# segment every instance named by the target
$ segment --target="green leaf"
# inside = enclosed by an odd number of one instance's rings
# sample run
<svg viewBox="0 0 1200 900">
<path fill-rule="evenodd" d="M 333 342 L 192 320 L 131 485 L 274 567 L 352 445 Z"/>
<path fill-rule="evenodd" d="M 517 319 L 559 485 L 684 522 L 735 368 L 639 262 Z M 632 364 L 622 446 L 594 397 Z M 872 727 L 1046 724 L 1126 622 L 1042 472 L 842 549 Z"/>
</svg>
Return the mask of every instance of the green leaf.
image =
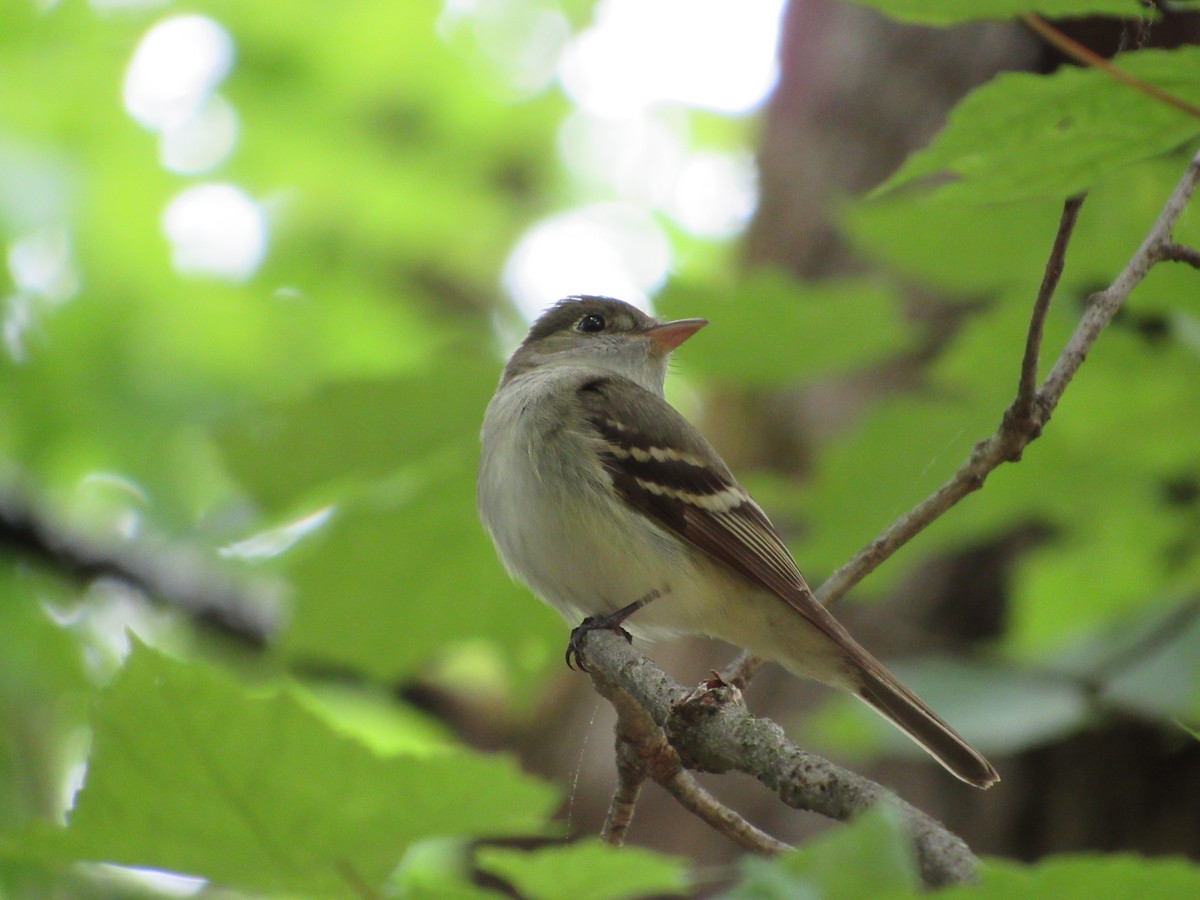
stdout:
<svg viewBox="0 0 1200 900">
<path fill-rule="evenodd" d="M 287 509 L 326 484 L 360 483 L 390 474 L 449 447 L 474 450 L 483 413 L 498 378 L 500 365 L 478 351 L 472 354 L 446 349 L 441 366 L 398 378 L 336 382 L 322 385 L 307 396 L 261 407 L 236 419 L 220 433 L 220 446 L 231 471 L 270 509 Z"/>
<path fill-rule="evenodd" d="M 951 112 L 947 124 L 928 147 L 910 156 L 903 166 L 875 191 L 877 195 L 934 175 L 949 173 L 956 179 L 934 190 L 934 196 L 942 201 L 995 202 L 1042 196 L 1064 197 L 1085 190 L 1113 170 L 1176 149 L 1200 134 L 1200 120 L 1153 99 L 1098 70 L 1065 67 L 1050 75 L 1005 72 L 972 93 Z M 1191 103 L 1200 105 L 1200 47 L 1167 51 L 1155 50 L 1121 54 L 1113 61 L 1130 73 Z"/>
<path fill-rule="evenodd" d="M 432 839 L 417 843 L 408 848 L 400 865 L 390 878 L 383 896 L 392 897 L 397 895 L 405 900 L 477 900 L 500 897 L 504 895 L 475 884 L 472 880 L 475 874 L 470 847 L 459 839 Z"/>
<path fill-rule="evenodd" d="M 1184 599 L 1140 607 L 1123 619 L 1114 622 L 1100 634 L 1090 636 L 1055 653 L 1056 670 L 1075 678 L 1079 684 L 1100 684 L 1103 701 L 1108 705 L 1129 710 L 1134 716 L 1191 717 L 1200 711 L 1200 624 L 1193 599 Z"/>
<path fill-rule="evenodd" d="M 839 221 L 858 251 L 905 276 L 950 293 L 939 298 L 951 302 L 974 301 L 998 291 L 1015 298 L 1022 291 L 1030 308 L 1043 275 L 1062 209 L 1062 198 L 1035 198 L 997 204 L 961 204 L 941 202 L 925 192 L 906 191 L 847 205 Z M 1086 294 L 1111 281 L 1121 264 L 1136 251 L 1189 162 L 1189 156 L 1175 154 L 1142 162 L 1109 175 L 1089 191 L 1072 238 L 1055 304 L 1071 301 L 1073 293 Z M 1156 265 L 1134 295 L 1136 307 L 1164 310 L 1184 306 L 1191 296 L 1196 273 L 1185 266 Z M 1200 217 L 1185 216 L 1177 228 L 1176 239 L 1192 245 L 1200 241 Z"/>
<path fill-rule="evenodd" d="M 898 809 L 891 806 L 881 806 L 859 816 L 850 824 L 802 848 L 771 861 L 748 856 L 741 863 L 742 881 L 725 896 L 731 900 L 794 900 L 798 898 L 826 900 L 858 900 L 865 897 L 892 898 L 915 896 L 919 883 L 911 842 Z"/>
<path fill-rule="evenodd" d="M 377 486 L 359 499 L 342 504 L 327 526 L 295 554 L 283 559 L 297 592 L 292 623 L 282 639 L 283 650 L 296 659 L 317 659 L 345 665 L 391 684 L 442 653 L 450 642 L 483 641 L 520 669 L 540 672 L 550 659 L 549 647 L 567 636 L 560 619 L 507 576 L 480 524 L 475 508 L 475 454 L 455 455 L 443 465 L 413 472 L 388 488 Z"/>
<path fill-rule="evenodd" d="M 355 739 L 382 756 L 420 755 L 452 749 L 456 743 L 448 728 L 427 714 L 397 701 L 389 692 L 327 683 L 314 685 L 295 685 L 292 689 L 293 698 L 324 721 L 335 731 Z"/>
<path fill-rule="evenodd" d="M 476 855 L 478 867 L 499 877 L 515 887 L 519 895 L 534 900 L 556 900 L 567 896 L 575 900 L 619 900 L 650 895 L 675 895 L 687 893 L 690 881 L 685 861 L 634 847 L 615 848 L 595 839 L 558 847 L 550 847 L 528 852 L 490 847 L 481 848 Z"/>
<path fill-rule="evenodd" d="M 1062 855 L 1048 858 L 1032 866 L 997 860 L 985 862 L 980 885 L 950 887 L 938 893 L 939 900 L 1010 900 L 1014 898 L 1095 897 L 1107 900 L 1142 900 L 1149 897 L 1176 898 L 1200 896 L 1200 867 L 1180 859 L 1151 860 L 1130 855 Z"/>
<path fill-rule="evenodd" d="M 1135 18 L 1145 17 L 1146 11 L 1137 0 L 854 0 L 859 3 L 873 7 L 897 19 L 921 24 L 942 26 L 976 20 L 1013 18 L 1026 13 L 1037 13 L 1050 18 L 1101 15 Z"/>
<path fill-rule="evenodd" d="M 0 552 L 0 677 L 0 841 L 33 819 L 54 816 L 61 812 L 61 790 L 66 771 L 80 763 L 83 753 L 80 731 L 86 723 L 87 701 L 92 686 L 86 677 L 79 645 L 68 629 L 55 620 L 49 609 L 74 610 L 79 598 L 53 578 L 30 568 L 28 560 L 14 561 L 7 552 Z"/>
<path fill-rule="evenodd" d="M 925 194 L 900 194 L 848 205 L 840 221 L 857 248 L 895 271 L 943 290 L 957 292 L 946 299 L 961 301 L 975 300 L 984 293 L 1027 284 L 1031 297 L 1041 279 L 1048 253 L 1054 237 L 1061 209 L 1059 200 L 1039 200 L 989 205 L 962 205 L 936 202 Z"/>
<path fill-rule="evenodd" d="M 74 858 L 194 874 L 246 890 L 298 893 L 307 896 L 345 896 L 349 891 L 347 873 L 377 886 L 395 866 L 407 845 L 430 836 L 532 834 L 540 831 L 557 801 L 554 789 L 520 773 L 510 761 L 463 752 L 385 758 L 331 730 L 285 691 L 252 695 L 227 677 L 196 663 L 185 663 L 137 646 L 114 684 L 103 693 L 95 709 L 93 751 L 86 781 L 59 846 Z"/>
<path fill-rule="evenodd" d="M 852 280 L 803 284 L 781 273 L 765 273 L 737 285 L 672 284 L 655 303 L 661 313 L 670 317 L 705 317 L 713 324 L 695 339 L 696 352 L 691 343 L 679 355 L 688 370 L 729 383 L 772 385 L 844 374 L 899 355 L 912 347 L 914 337 L 902 314 L 902 305 L 894 291 L 876 282 Z"/>
</svg>

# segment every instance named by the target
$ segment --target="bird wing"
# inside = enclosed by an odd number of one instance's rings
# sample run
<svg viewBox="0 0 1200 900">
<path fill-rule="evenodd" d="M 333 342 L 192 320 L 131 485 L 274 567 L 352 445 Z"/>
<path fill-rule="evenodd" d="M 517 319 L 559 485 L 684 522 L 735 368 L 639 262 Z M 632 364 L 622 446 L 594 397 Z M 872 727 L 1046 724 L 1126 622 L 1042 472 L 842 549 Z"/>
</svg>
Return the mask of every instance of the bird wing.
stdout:
<svg viewBox="0 0 1200 900">
<path fill-rule="evenodd" d="M 602 460 L 616 490 L 625 501 L 689 543 L 757 585 L 778 596 L 840 645 L 850 638 L 845 631 L 816 600 L 787 549 L 764 512 L 738 483 L 719 455 L 690 423 L 664 400 L 622 377 L 606 375 L 585 381 L 577 392 L 585 417 L 600 439 Z"/>
</svg>

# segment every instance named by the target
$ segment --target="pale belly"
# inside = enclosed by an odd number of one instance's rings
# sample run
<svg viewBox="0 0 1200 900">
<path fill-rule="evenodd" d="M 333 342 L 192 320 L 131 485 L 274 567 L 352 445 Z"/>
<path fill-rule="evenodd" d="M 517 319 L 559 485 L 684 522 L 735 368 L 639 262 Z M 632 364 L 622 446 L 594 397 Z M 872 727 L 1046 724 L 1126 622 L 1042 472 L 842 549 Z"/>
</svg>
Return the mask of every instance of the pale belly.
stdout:
<svg viewBox="0 0 1200 900">
<path fill-rule="evenodd" d="M 489 408 L 479 483 L 480 514 L 508 571 L 575 625 L 586 616 L 609 614 L 655 591 L 659 596 L 630 621 L 630 626 L 648 636 L 698 630 L 683 596 L 695 593 L 695 552 L 624 504 L 612 493 L 609 479 L 588 443 L 596 438 L 556 427 L 557 416 L 547 414 L 542 422 L 518 415 L 501 417 L 520 424 L 503 430 L 494 426 L 497 410 Z M 546 442 L 553 442 L 554 452 L 546 452 Z"/>
</svg>

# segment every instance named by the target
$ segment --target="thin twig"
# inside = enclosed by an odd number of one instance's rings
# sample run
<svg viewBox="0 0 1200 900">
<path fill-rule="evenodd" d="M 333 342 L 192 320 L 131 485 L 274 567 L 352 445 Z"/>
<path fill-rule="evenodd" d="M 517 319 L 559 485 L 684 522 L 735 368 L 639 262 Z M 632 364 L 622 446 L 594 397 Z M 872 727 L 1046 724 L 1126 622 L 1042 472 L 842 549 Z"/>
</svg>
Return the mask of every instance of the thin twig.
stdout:
<svg viewBox="0 0 1200 900">
<path fill-rule="evenodd" d="M 1200 253 L 1171 240 L 1172 230 L 1194 192 L 1200 176 L 1200 153 L 1196 154 L 1170 196 L 1148 236 L 1109 288 L 1093 297 L 1089 307 L 1039 391 L 1028 401 L 1028 381 L 1035 377 L 1045 315 L 1058 282 L 1082 197 L 1066 201 L 1031 319 L 1017 397 L 994 435 L 976 444 L 968 460 L 939 489 L 894 522 L 814 591 L 816 598 L 827 606 L 837 601 L 900 548 L 967 495 L 982 487 L 989 473 L 1004 462 L 1018 460 L 1024 448 L 1040 435 L 1063 393 L 1093 345 L 1118 308 L 1158 261 L 1181 259 L 1194 265 L 1200 263 Z M 730 663 L 721 677 L 743 689 L 762 665 L 762 660 L 743 652 Z"/>
<path fill-rule="evenodd" d="M 729 837 L 747 850 L 764 855 L 774 855 L 794 848 L 760 830 L 738 814 L 722 804 L 714 797 L 686 770 L 680 769 L 673 778 L 663 785 L 684 807 L 718 831 Z"/>
<path fill-rule="evenodd" d="M 601 834 L 603 840 L 614 846 L 622 846 L 633 818 L 644 778 L 640 770 L 624 761 L 631 749 L 618 745 L 617 764 L 618 781 Z"/>
<path fill-rule="evenodd" d="M 1065 266 L 1065 255 L 1086 195 L 1078 195 L 1065 201 L 1056 235 L 1034 306 L 1021 368 L 1017 395 L 1011 407 L 1012 414 L 1020 423 L 1028 420 L 1033 414 L 1039 362 L 1045 319 Z"/>
<path fill-rule="evenodd" d="M 1196 153 L 1171 194 L 1149 234 L 1122 271 L 1107 289 L 1092 297 L 1088 308 L 1039 392 L 1039 403 L 1044 409 L 1043 417 L 1046 421 L 1101 332 L 1136 286 L 1144 279 L 1152 266 L 1164 259 L 1166 248 L 1172 245 L 1172 230 L 1192 196 L 1200 179 L 1200 153 Z"/>
<path fill-rule="evenodd" d="M 667 743 L 661 731 L 646 712 L 626 693 L 616 690 L 603 694 L 612 704 L 617 714 L 615 733 L 616 764 L 618 781 L 601 834 L 603 840 L 615 846 L 621 846 L 633 818 L 642 783 L 650 776 L 650 769 L 666 767 L 673 771 L 679 767 L 677 756 Z M 667 759 L 658 758 L 665 754 Z"/>
<path fill-rule="evenodd" d="M 1079 63 L 1102 71 L 1114 79 L 1157 100 L 1200 119 L 1200 108 L 1193 104 L 1155 85 L 1148 83 L 1126 71 L 1065 34 L 1036 13 L 1025 13 L 1021 18 L 1029 28 L 1065 55 Z"/>
<path fill-rule="evenodd" d="M 1021 362 L 1021 374 L 1015 399 L 1007 415 L 1028 427 L 1032 423 L 1034 396 L 1037 390 L 1038 361 L 1042 348 L 1045 320 L 1066 263 L 1067 251 L 1086 193 L 1063 202 L 1062 214 L 1058 220 L 1058 228 L 1033 309 L 1025 345 L 1025 355 Z M 744 650 L 721 671 L 721 678 L 743 691 L 762 667 L 764 660 Z M 847 567 L 857 563 L 866 551 L 862 551 L 839 570 L 815 592 L 816 599 L 827 605 L 839 599 L 852 587 L 854 582 L 841 589 L 836 588 Z M 889 551 L 880 548 L 876 566 L 903 545 L 897 544 Z M 865 550 L 871 550 L 887 537 L 885 533 Z M 875 565 L 858 576 L 861 581 Z M 934 512 L 935 519 L 942 512 Z"/>
<path fill-rule="evenodd" d="M 905 513 L 824 582 L 815 592 L 817 599 L 828 606 L 843 596 L 879 565 L 961 499 L 982 487 L 988 475 L 1002 463 L 1019 459 L 1024 447 L 1040 435 L 1067 387 L 1105 326 L 1154 264 L 1166 258 L 1167 248 L 1172 247 L 1171 232 L 1200 181 L 1200 152 L 1191 161 L 1144 242 L 1109 287 L 1091 298 L 1088 308 L 1037 393 L 1030 417 L 1022 424 L 1007 412 L 996 434 L 976 444 L 969 458 L 950 479 L 910 511 Z"/>
<path fill-rule="evenodd" d="M 1181 262 L 1200 269 L 1200 250 L 1172 242 L 1163 248 L 1162 261 Z"/>
</svg>

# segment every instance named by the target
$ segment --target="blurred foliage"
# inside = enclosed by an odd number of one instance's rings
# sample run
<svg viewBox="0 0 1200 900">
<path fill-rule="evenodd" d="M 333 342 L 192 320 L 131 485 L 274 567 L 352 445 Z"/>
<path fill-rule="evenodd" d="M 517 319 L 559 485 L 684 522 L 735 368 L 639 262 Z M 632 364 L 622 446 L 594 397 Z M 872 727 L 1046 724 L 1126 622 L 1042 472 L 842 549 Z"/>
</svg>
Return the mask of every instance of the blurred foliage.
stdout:
<svg viewBox="0 0 1200 900">
<path fill-rule="evenodd" d="M 385 756 L 333 730 L 284 691 L 254 696 L 200 663 L 173 660 L 136 647 L 114 683 L 102 693 L 92 714 L 93 736 L 87 781 L 60 842 L 64 859 L 97 859 L 183 872 L 200 872 L 217 881 L 258 891 L 337 896 L 345 892 L 347 866 L 370 885 L 383 882 L 408 844 L 427 837 L 536 833 L 558 801 L 554 789 L 516 771 L 510 762 L 444 749 Z M 338 815 L 326 815 L 330 798 L 336 798 Z"/>
<path fill-rule="evenodd" d="M 677 895 L 687 892 L 689 879 L 680 862 L 635 848 L 615 848 L 593 839 L 566 846 L 546 848 L 531 853 L 495 848 L 482 848 L 476 856 L 480 868 L 502 878 L 529 900 L 550 900 L 567 897 L 583 900 L 620 900 L 628 897 L 650 895 Z"/>
<path fill-rule="evenodd" d="M 898 291 L 883 284 L 856 280 L 805 285 L 799 290 L 783 273 L 758 273 L 734 285 L 714 277 L 695 287 L 682 280 L 667 290 L 658 302 L 658 310 L 666 317 L 700 316 L 719 324 L 705 335 L 704 354 L 692 354 L 686 362 L 691 373 L 733 384 L 777 386 L 844 375 L 894 358 L 914 344 L 912 329 L 904 320 Z M 855 334 L 855 341 L 846 341 L 847 334 Z M 754 354 L 745 352 L 752 345 Z"/>
<path fill-rule="evenodd" d="M 556 130 L 569 106 L 555 91 L 517 98 L 466 30 L 439 29 L 440 2 L 208 2 L 100 11 L 81 2 L 0 4 L 0 236 L 11 253 L 32 239 L 60 248 L 68 287 L 42 293 L 5 281 L 0 382 L 0 484 L 31 490 L 71 527 L 106 536 L 167 536 L 246 577 L 289 586 L 286 623 L 265 651 L 239 650 L 109 584 L 77 584 L 5 554 L 0 589 L 0 894 L 18 897 L 155 895 L 104 862 L 177 871 L 244 894 L 344 895 L 359 885 L 407 896 L 494 896 L 481 872 L 537 897 L 686 892 L 692 883 L 680 861 L 583 843 L 530 851 L 469 844 L 471 839 L 553 835 L 557 792 L 501 757 L 468 751 L 441 725 L 396 697 L 395 686 L 435 677 L 520 721 L 561 656 L 564 626 L 504 575 L 475 519 L 473 492 L 477 426 L 499 370 L 497 274 L 521 229 L 578 195 L 556 163 Z M 707 316 L 714 323 L 679 359 L 696 386 L 761 390 L 835 379 L 888 364 L 922 346 L 922 326 L 906 314 L 905 294 L 916 285 L 959 309 L 963 325 L 910 389 L 897 389 L 817 450 L 811 478 L 801 484 L 774 472 L 745 473 L 778 520 L 808 521 L 793 544 L 815 582 L 941 482 L 997 423 L 1013 392 L 1029 313 L 1065 192 L 1091 189 L 1047 330 L 1047 358 L 1065 341 L 1089 292 L 1108 283 L 1143 237 L 1186 163 L 1175 148 L 1198 133 L 1194 121 L 1087 71 L 1003 77 L 968 98 L 941 137 L 892 183 L 951 171 L 958 179 L 932 191 L 913 185 L 843 209 L 842 227 L 876 275 L 801 286 L 776 273 L 729 274 L 734 251 L 675 231 L 678 274 L 657 302 L 663 312 Z M 1082 727 L 1096 698 L 1071 682 L 1113 670 L 1101 693 L 1111 703 L 1165 719 L 1200 714 L 1200 633 L 1192 620 L 1163 642 L 1155 629 L 1200 592 L 1200 312 L 1195 271 L 1159 266 L 1087 362 L 1041 441 L 870 579 L 859 593 L 880 594 L 932 554 L 975 546 L 1036 522 L 1054 537 L 1018 562 L 1010 623 L 989 660 L 910 660 L 903 675 L 988 752 L 1013 752 Z M 236 62 L 220 89 L 240 117 L 236 151 L 214 171 L 182 176 L 161 166 L 156 140 L 121 109 L 121 82 L 138 41 L 155 22 L 184 11 L 213 16 L 234 38 Z M 906 896 L 914 874 L 895 823 L 882 813 L 778 863 L 748 862 L 734 896 Z M 184 188 L 216 181 L 237 185 L 267 210 L 270 246 L 262 269 L 242 282 L 177 274 L 162 229 L 163 208 Z M 1195 886 L 1195 871 L 1181 864 L 1082 859 L 989 870 L 982 891 L 1069 894 L 1104 882 Z M 1195 52 L 1134 53 L 1122 64 L 1187 96 L 1198 96 Z M 893 750 L 864 720 L 831 706 L 812 731 L 863 754 Z M 920 3 L 927 21 L 1013 14 L 1028 3 Z M 1044 0 L 1045 14 L 1126 9 L 1133 1 Z M 733 130 L 701 115 L 695 133 L 727 147 Z M 1200 214 L 1190 213 L 1176 237 L 1200 245 Z M 563 7 L 573 27 L 588 22 L 590 3 Z"/>
<path fill-rule="evenodd" d="M 768 861 L 753 857 L 743 861 L 739 883 L 722 896 L 735 900 L 847 900 L 866 897 L 897 900 L 930 896 L 917 882 L 910 846 L 896 810 L 885 808 L 862 816 L 833 836 L 814 842 L 808 848 Z M 979 884 L 941 889 L 932 895 L 947 900 L 1038 900 L 1045 897 L 1092 896 L 1115 900 L 1126 898 L 1193 896 L 1200 888 L 1200 868 L 1182 860 L 1148 860 L 1126 855 L 1095 855 L 1057 855 L 1030 866 L 990 859 L 984 863 Z"/>
<path fill-rule="evenodd" d="M 821 898 L 825 900 L 853 900 L 864 897 L 881 898 L 917 896 L 919 881 L 911 843 L 907 836 L 899 809 L 885 805 L 861 816 L 845 828 L 814 842 L 810 846 L 772 861 L 752 857 L 742 861 L 742 881 L 726 895 L 733 900 L 786 900 L 790 898 Z"/>
</svg>

